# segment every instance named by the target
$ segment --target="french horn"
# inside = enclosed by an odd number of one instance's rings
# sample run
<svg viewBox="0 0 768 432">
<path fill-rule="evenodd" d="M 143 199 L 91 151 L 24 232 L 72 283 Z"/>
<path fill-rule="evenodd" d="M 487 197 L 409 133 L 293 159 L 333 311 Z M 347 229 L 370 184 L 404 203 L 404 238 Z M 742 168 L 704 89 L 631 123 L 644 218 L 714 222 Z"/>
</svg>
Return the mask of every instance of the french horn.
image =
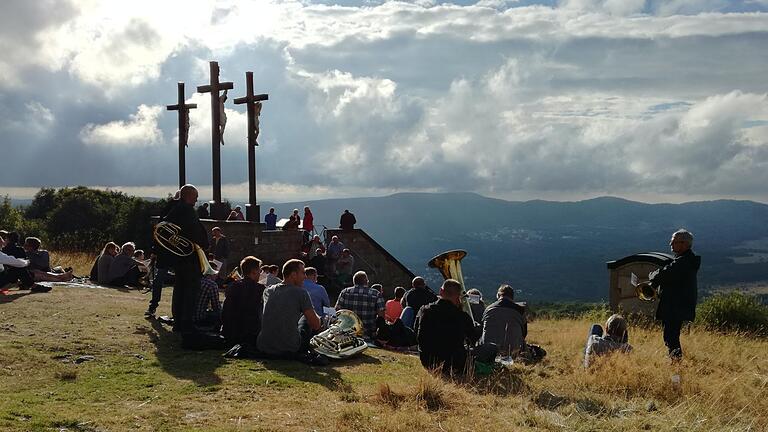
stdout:
<svg viewBox="0 0 768 432">
<path fill-rule="evenodd" d="M 213 269 L 208 260 L 205 251 L 192 241 L 181 235 L 181 228 L 177 225 L 173 223 L 165 221 L 161 221 L 154 227 L 153 234 L 153 238 L 158 245 L 170 253 L 180 257 L 185 257 L 196 253 L 203 276 L 204 275 L 214 275 L 218 272 Z"/>
<path fill-rule="evenodd" d="M 445 279 L 455 279 L 460 283 L 462 288 L 461 299 L 462 310 L 474 319 L 467 295 L 460 262 L 468 253 L 463 250 L 451 250 L 438 255 L 431 259 L 428 263 L 429 267 L 438 269 Z"/>
<path fill-rule="evenodd" d="M 367 349 L 367 345 L 363 338 L 364 332 L 363 324 L 359 317 L 351 310 L 342 309 L 336 312 L 334 319 L 329 328 L 314 336 L 310 340 L 310 346 L 318 353 L 334 359 L 342 359 L 350 357 L 359 353 Z"/>
</svg>

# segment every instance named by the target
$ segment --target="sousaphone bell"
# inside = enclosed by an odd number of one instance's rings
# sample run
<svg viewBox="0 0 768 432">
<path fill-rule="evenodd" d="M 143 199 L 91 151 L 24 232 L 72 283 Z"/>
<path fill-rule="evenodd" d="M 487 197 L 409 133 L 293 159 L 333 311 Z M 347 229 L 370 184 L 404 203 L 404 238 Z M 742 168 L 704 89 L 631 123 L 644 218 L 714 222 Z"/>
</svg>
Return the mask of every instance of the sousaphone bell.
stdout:
<svg viewBox="0 0 768 432">
<path fill-rule="evenodd" d="M 461 303 L 462 309 L 474 319 L 467 295 L 460 262 L 468 253 L 463 250 L 450 250 L 436 256 L 428 262 L 428 266 L 439 270 L 444 279 L 455 279 L 460 283 L 462 288 L 461 299 Z"/>
</svg>

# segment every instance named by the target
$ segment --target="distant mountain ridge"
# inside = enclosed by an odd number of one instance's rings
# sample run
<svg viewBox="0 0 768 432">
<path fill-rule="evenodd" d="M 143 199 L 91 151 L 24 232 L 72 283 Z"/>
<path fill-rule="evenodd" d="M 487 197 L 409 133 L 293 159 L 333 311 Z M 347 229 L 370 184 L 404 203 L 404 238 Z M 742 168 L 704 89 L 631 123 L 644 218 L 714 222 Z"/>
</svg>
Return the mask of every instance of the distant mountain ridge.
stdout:
<svg viewBox="0 0 768 432">
<path fill-rule="evenodd" d="M 699 280 L 703 287 L 732 283 L 768 280 L 768 266 L 761 254 L 768 256 L 768 218 L 768 205 L 747 201 L 724 200 L 670 204 L 647 204 L 614 197 L 601 197 L 577 202 L 533 201 L 507 201 L 470 193 L 398 193 L 384 197 L 335 199 L 278 204 L 262 203 L 262 214 L 273 205 L 280 216 L 287 216 L 293 208 L 311 207 L 317 225 L 338 226 L 338 217 L 344 209 L 352 210 L 363 229 L 417 274 L 426 274 L 435 286 L 441 279 L 434 270 L 425 268 L 428 259 L 440 252 L 451 249 L 465 249 L 469 253 L 462 263 L 466 282 L 469 286 L 481 288 L 488 298 L 501 282 L 509 283 L 521 290 L 524 297 L 536 300 L 598 300 L 607 298 L 608 274 L 604 262 L 639 252 L 650 251 L 667 251 L 670 234 L 682 226 L 690 230 L 696 235 L 694 250 L 704 258 Z M 736 265 L 734 256 L 745 262 Z"/>
</svg>

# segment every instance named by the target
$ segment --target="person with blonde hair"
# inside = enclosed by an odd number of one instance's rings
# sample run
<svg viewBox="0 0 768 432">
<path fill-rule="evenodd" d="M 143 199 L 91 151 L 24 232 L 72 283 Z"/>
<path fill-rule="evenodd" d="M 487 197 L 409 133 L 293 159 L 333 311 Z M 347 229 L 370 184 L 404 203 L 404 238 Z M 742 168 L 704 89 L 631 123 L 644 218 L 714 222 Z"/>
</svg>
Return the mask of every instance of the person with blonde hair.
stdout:
<svg viewBox="0 0 768 432">
<path fill-rule="evenodd" d="M 97 260 L 97 282 L 100 284 L 108 284 L 110 281 L 110 268 L 115 256 L 117 256 L 120 247 L 115 243 L 110 241 L 105 244 Z"/>
<path fill-rule="evenodd" d="M 625 353 L 629 353 L 632 349 L 628 341 L 627 323 L 623 316 L 617 314 L 613 314 L 607 319 L 605 334 L 603 334 L 603 329 L 597 324 L 593 325 L 590 336 L 588 338 L 584 358 L 584 367 L 589 367 L 595 357 L 609 354 L 616 351 Z"/>
</svg>

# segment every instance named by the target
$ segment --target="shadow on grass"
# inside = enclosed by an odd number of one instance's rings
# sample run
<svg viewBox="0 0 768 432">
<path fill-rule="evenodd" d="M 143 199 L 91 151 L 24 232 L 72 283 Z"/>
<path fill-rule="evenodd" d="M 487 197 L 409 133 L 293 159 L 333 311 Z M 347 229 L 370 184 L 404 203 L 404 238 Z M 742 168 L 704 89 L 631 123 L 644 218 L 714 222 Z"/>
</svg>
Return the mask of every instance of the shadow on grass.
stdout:
<svg viewBox="0 0 768 432">
<path fill-rule="evenodd" d="M 189 379 L 201 386 L 209 386 L 221 383 L 221 379 L 214 371 L 225 363 L 220 350 L 196 351 L 185 350 L 181 348 L 181 337 L 169 330 L 156 320 L 152 319 L 150 323 L 155 332 L 147 331 L 148 336 L 156 348 L 156 356 L 161 368 L 172 376 L 182 379 Z M 139 327 L 139 331 L 144 327 Z"/>
<path fill-rule="evenodd" d="M 31 292 L 27 291 L 23 292 L 16 292 L 4 294 L 0 294 L 0 304 L 5 303 L 9 303 L 14 301 L 19 298 L 32 294 Z"/>
<path fill-rule="evenodd" d="M 382 363 L 377 359 L 364 354 L 349 359 L 341 360 L 332 360 L 328 366 L 311 366 L 299 361 L 287 360 L 263 360 L 262 362 L 265 369 L 277 372 L 283 375 L 305 382 L 312 382 L 323 386 L 330 390 L 335 391 L 349 392 L 351 388 L 343 381 L 341 374 L 334 368 L 338 366 L 353 366 L 361 364 L 375 364 Z"/>
</svg>

